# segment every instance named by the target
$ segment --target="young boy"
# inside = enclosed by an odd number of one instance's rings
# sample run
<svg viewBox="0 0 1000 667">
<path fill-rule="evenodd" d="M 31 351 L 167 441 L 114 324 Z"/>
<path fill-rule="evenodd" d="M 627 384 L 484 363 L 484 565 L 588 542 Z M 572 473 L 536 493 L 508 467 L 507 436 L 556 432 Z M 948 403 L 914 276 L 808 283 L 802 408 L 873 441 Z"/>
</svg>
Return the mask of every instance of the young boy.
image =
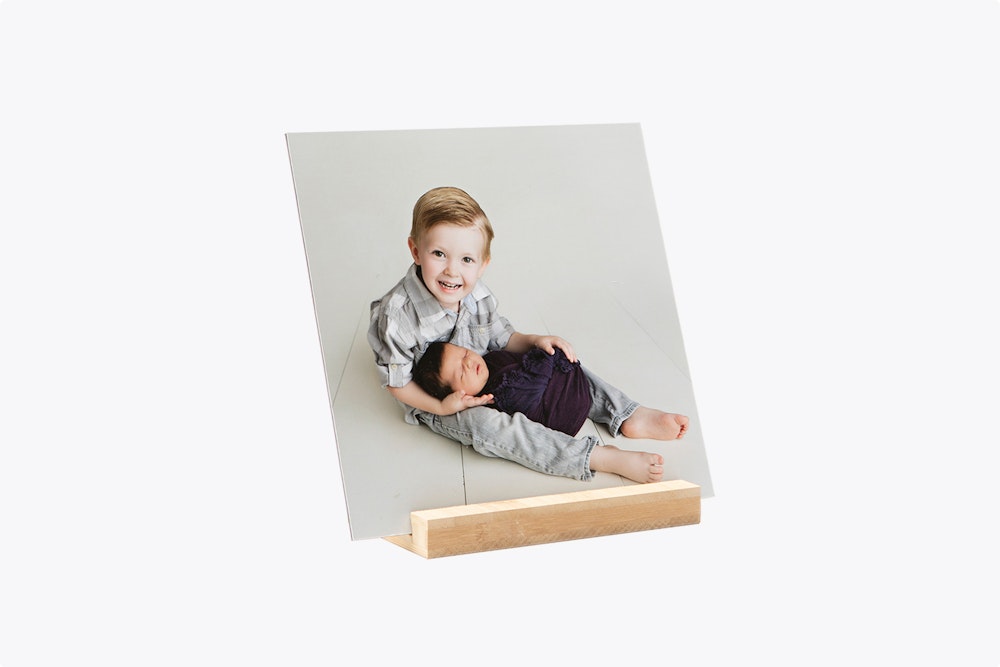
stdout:
<svg viewBox="0 0 1000 667">
<path fill-rule="evenodd" d="M 459 188 L 443 187 L 428 191 L 415 203 L 408 245 L 413 261 L 405 276 L 386 295 L 372 303 L 368 340 L 373 350 L 383 386 L 406 408 L 404 417 L 409 424 L 425 424 L 435 432 L 469 446 L 485 456 L 505 458 L 541 472 L 588 481 L 595 471 L 615 473 L 637 482 L 655 482 L 663 478 L 662 457 L 654 453 L 621 450 L 613 446 L 601 446 L 593 436 L 578 438 L 553 430 L 518 413 L 508 414 L 485 406 L 493 396 L 479 396 L 458 390 L 441 399 L 430 395 L 412 380 L 414 365 L 433 341 L 447 341 L 480 353 L 501 349 L 520 354 L 537 347 L 552 355 L 558 347 L 572 363 L 577 360 L 570 344 L 556 336 L 518 333 L 498 311 L 496 298 L 479 280 L 490 262 L 490 245 L 495 233 L 486 215 L 475 200 Z M 671 415 L 643 407 L 597 378 L 590 376 L 595 401 L 610 417 L 609 429 L 613 435 L 664 440 L 676 438 L 678 427 Z"/>
</svg>

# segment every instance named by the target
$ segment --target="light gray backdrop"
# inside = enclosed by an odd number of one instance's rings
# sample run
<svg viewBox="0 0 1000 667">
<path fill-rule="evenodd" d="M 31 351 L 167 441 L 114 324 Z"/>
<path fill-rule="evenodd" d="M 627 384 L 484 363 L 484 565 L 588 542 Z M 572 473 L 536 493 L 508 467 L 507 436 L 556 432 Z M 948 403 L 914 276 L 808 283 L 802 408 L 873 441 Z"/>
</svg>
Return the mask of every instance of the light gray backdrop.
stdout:
<svg viewBox="0 0 1000 667">
<path fill-rule="evenodd" d="M 557 334 L 569 340 L 585 365 L 645 405 L 690 415 L 693 424 L 682 442 L 668 443 L 615 439 L 617 446 L 662 452 L 666 459 L 666 476 L 701 484 L 706 497 L 713 492 L 639 126 L 635 124 L 374 132 L 290 133 L 287 138 L 353 537 L 362 538 L 409 532 L 410 510 L 626 483 L 606 474 L 589 483 L 552 478 L 503 462 L 486 459 L 422 428 L 404 425 L 400 409 L 378 385 L 373 356 L 365 341 L 369 304 L 399 281 L 411 262 L 406 245 L 413 203 L 425 191 L 441 184 L 462 187 L 480 202 L 495 228 L 492 261 L 482 279 L 495 293 L 503 312 L 520 332 Z"/>
</svg>

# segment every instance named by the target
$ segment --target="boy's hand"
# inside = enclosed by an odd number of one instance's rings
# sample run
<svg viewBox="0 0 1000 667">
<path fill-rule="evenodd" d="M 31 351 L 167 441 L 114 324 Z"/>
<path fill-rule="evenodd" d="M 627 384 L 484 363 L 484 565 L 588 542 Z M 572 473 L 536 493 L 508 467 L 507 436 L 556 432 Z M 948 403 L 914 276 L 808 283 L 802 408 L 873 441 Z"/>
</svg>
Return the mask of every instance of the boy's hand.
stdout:
<svg viewBox="0 0 1000 667">
<path fill-rule="evenodd" d="M 554 354 L 556 348 L 560 348 L 571 363 L 575 363 L 577 359 L 572 347 L 567 341 L 557 336 L 547 335 L 543 336 L 539 335 L 535 341 L 535 345 L 550 354 Z"/>
<path fill-rule="evenodd" d="M 470 408 L 488 404 L 493 401 L 493 395 L 489 394 L 478 396 L 467 395 L 465 391 L 460 390 L 451 394 L 441 401 L 442 411 L 442 415 L 448 415 L 455 414 L 463 410 Z"/>
<path fill-rule="evenodd" d="M 571 363 L 576 363 L 578 359 L 571 345 L 565 340 L 557 336 L 550 335 L 524 334 L 516 332 L 509 339 L 505 349 L 515 353 L 527 353 L 534 347 L 538 347 L 550 355 L 555 353 L 556 348 L 561 349 Z"/>
</svg>

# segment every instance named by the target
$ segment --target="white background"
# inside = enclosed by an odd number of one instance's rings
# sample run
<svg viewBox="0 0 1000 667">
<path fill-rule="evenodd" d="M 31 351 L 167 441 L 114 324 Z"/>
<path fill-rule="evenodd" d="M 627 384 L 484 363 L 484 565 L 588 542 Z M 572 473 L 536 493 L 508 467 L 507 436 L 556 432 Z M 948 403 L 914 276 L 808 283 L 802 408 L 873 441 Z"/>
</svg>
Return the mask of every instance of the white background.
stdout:
<svg viewBox="0 0 1000 667">
<path fill-rule="evenodd" d="M 2 667 L 97 665 L 564 664 L 999 665 L 997 391 L 1000 376 L 996 226 L 1000 220 L 1000 4 L 993 0 L 790 2 L 548 3 L 172 2 L 6 2 L 0 4 L 0 658 Z M 503 126 L 641 122 L 715 489 L 698 526 L 427 561 L 381 540 L 350 542 L 304 257 L 284 139 L 284 132 Z"/>
</svg>

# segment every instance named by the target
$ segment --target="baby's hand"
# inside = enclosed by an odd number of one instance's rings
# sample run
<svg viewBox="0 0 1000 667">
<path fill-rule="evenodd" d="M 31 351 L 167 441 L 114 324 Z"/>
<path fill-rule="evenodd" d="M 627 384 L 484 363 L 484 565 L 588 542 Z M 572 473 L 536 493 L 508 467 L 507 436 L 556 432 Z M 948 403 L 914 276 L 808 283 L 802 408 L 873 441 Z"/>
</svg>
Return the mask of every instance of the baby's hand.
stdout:
<svg viewBox="0 0 1000 667">
<path fill-rule="evenodd" d="M 448 415 L 455 414 L 468 408 L 489 404 L 493 401 L 493 394 L 488 394 L 480 396 L 467 395 L 465 391 L 459 390 L 449 395 L 441 402 L 442 408 L 442 415 Z"/>
<path fill-rule="evenodd" d="M 537 347 L 541 348 L 549 354 L 554 354 L 556 348 L 560 348 L 571 363 L 575 363 L 577 359 L 572 347 L 567 341 L 557 336 L 538 336 L 535 343 Z"/>
</svg>

